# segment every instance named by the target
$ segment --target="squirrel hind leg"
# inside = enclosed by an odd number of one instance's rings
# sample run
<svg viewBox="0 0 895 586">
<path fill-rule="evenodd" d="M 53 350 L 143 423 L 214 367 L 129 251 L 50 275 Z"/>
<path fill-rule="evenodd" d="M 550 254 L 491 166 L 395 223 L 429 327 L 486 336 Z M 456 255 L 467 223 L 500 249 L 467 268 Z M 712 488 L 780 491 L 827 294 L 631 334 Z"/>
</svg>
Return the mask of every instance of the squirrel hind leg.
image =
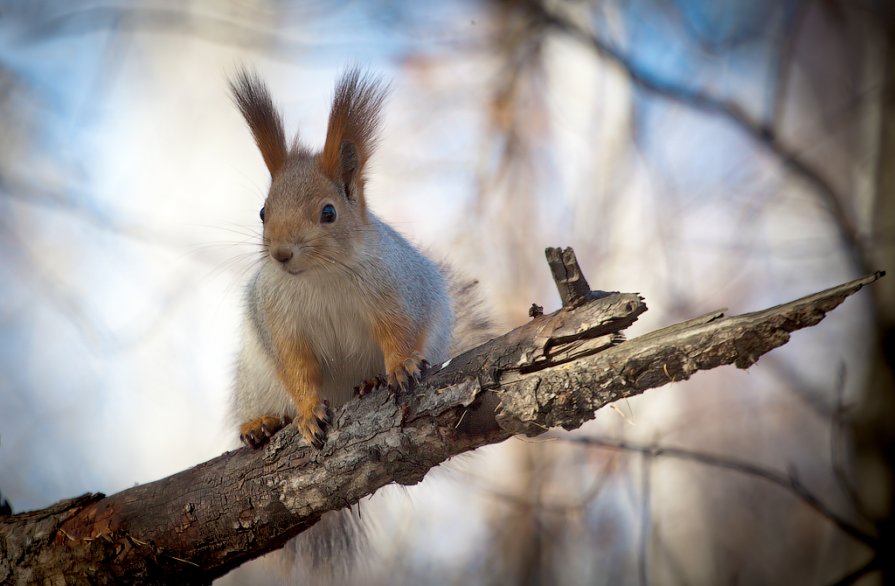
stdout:
<svg viewBox="0 0 895 586">
<path fill-rule="evenodd" d="M 291 422 L 292 418 L 286 414 L 281 416 L 262 416 L 245 423 L 240 428 L 240 440 L 246 445 L 252 448 L 258 448 L 264 445 L 275 433 L 283 428 Z"/>
</svg>

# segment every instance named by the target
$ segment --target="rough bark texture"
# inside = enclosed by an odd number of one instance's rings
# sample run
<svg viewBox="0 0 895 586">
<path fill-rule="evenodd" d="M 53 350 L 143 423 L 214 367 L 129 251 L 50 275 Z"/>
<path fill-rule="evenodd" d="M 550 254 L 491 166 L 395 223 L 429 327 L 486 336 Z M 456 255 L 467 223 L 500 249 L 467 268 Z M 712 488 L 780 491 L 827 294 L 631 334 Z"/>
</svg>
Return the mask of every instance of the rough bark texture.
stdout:
<svg viewBox="0 0 895 586">
<path fill-rule="evenodd" d="M 206 583 L 246 561 L 277 548 L 315 522 L 326 511 L 343 508 L 389 483 L 416 484 L 433 467 L 453 456 L 522 433 L 534 436 L 552 427 L 576 428 L 609 403 L 726 363 L 747 369 L 763 354 L 787 342 L 792 331 L 815 324 L 853 292 L 881 277 L 881 272 L 765 311 L 732 317 L 716 312 L 627 341 L 620 333 L 647 309 L 637 294 L 582 293 L 580 283 L 586 283 L 571 253 L 561 252 L 554 274 L 567 307 L 533 321 L 458 357 L 432 372 L 418 391 L 397 400 L 381 390 L 351 402 L 339 412 L 324 448 L 317 452 L 299 439 L 290 425 L 261 450 L 239 449 L 164 479 L 112 495 L 90 494 L 41 510 L 0 518 L 0 584 Z"/>
</svg>

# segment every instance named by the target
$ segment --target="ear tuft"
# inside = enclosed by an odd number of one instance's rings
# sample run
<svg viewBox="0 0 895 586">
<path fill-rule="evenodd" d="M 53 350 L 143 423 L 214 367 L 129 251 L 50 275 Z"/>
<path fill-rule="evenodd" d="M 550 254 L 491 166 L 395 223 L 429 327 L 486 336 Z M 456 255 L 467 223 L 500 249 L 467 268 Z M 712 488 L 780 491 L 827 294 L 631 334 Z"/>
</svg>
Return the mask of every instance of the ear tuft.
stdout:
<svg viewBox="0 0 895 586">
<path fill-rule="evenodd" d="M 341 176 L 340 178 L 346 192 L 346 196 L 350 196 L 350 184 L 356 175 L 359 167 L 359 155 L 355 143 L 349 141 L 341 142 L 340 153 L 340 168 Z"/>
<path fill-rule="evenodd" d="M 337 84 L 328 126 L 326 141 L 319 160 L 321 168 L 326 175 L 345 186 L 347 196 L 357 198 L 363 206 L 364 171 L 376 145 L 376 134 L 379 126 L 381 108 L 388 90 L 379 80 L 361 72 L 358 68 L 350 68 L 343 75 Z"/>
<path fill-rule="evenodd" d="M 256 73 L 240 68 L 234 79 L 230 79 L 230 87 L 234 101 L 248 124 L 272 178 L 281 171 L 286 161 L 288 151 L 281 117 L 273 103 L 268 88 Z"/>
</svg>

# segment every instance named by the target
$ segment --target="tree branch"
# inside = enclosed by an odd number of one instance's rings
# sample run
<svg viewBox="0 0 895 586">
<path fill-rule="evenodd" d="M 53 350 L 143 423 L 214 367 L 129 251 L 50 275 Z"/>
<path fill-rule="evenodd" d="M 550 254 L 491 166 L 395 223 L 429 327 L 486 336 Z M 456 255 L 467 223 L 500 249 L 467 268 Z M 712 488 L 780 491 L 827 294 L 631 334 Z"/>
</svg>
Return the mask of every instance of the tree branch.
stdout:
<svg viewBox="0 0 895 586">
<path fill-rule="evenodd" d="M 262 450 L 239 449 L 164 479 L 112 495 L 90 494 L 45 509 L 0 518 L 0 583 L 206 583 L 250 559 L 277 548 L 316 522 L 324 512 L 349 506 L 388 483 L 415 484 L 432 468 L 453 456 L 521 434 L 537 435 L 552 427 L 577 428 L 610 402 L 689 377 L 695 372 L 731 363 L 747 369 L 763 354 L 787 342 L 792 331 L 815 324 L 850 295 L 883 275 L 877 273 L 765 311 L 730 317 L 716 312 L 626 341 L 621 333 L 647 309 L 640 295 L 628 293 L 569 295 L 574 304 L 535 319 L 434 369 L 417 392 L 395 398 L 380 390 L 352 401 L 339 412 L 324 448 L 318 452 L 299 440 L 292 426 L 276 435 Z M 570 250 L 560 255 L 571 281 L 557 285 L 571 291 L 586 282 Z"/>
<path fill-rule="evenodd" d="M 785 473 L 734 458 L 695 450 L 655 445 L 647 445 L 601 437 L 561 438 L 566 442 L 595 447 L 639 453 L 648 457 L 667 457 L 694 462 L 704 465 L 728 470 L 763 480 L 782 488 L 827 519 L 852 538 L 875 550 L 879 549 L 880 543 L 879 537 L 860 528 L 835 512 L 801 482 L 794 468 Z"/>
</svg>

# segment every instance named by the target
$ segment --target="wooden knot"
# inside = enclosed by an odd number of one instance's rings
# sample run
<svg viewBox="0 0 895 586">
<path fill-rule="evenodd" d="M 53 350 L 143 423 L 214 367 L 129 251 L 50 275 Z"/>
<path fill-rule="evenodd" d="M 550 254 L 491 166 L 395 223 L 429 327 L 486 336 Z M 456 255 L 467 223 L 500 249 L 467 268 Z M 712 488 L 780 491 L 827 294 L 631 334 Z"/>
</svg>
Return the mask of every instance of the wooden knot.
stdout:
<svg viewBox="0 0 895 586">
<path fill-rule="evenodd" d="M 591 298 L 591 289 L 582 272 L 573 249 L 569 247 L 562 249 L 554 247 L 545 248 L 545 254 L 552 273 L 553 279 L 556 285 L 564 308 L 577 306 Z"/>
</svg>

